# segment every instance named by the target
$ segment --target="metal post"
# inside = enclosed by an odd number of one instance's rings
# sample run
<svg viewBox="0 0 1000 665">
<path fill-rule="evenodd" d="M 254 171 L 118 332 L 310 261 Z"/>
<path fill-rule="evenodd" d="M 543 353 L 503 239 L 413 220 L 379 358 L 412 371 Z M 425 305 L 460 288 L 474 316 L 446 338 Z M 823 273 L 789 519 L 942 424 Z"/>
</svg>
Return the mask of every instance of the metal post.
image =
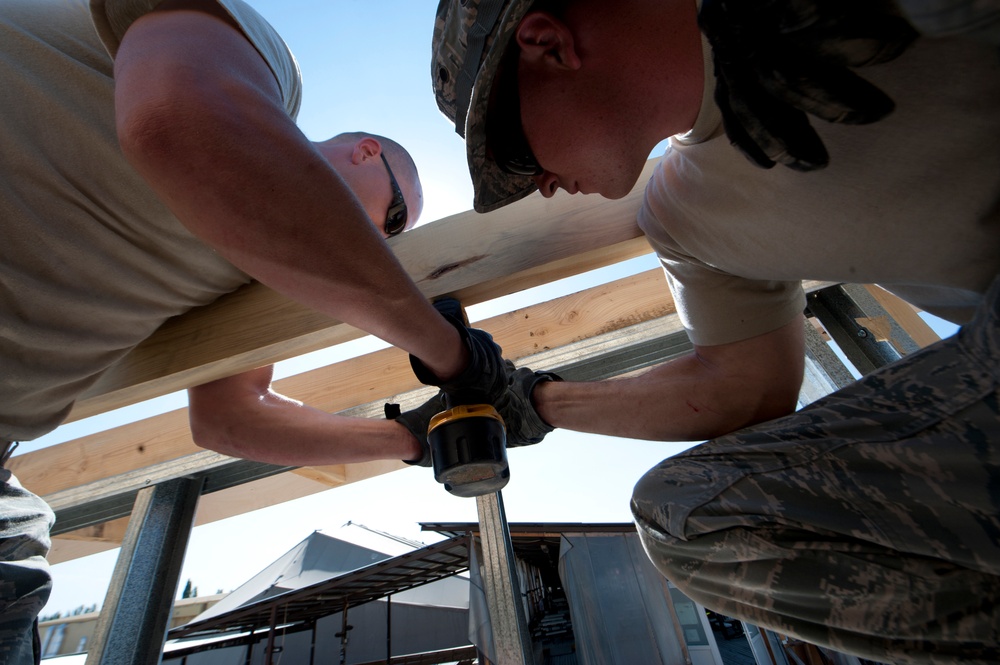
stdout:
<svg viewBox="0 0 1000 665">
<path fill-rule="evenodd" d="M 246 657 L 243 665 L 251 665 L 252 661 L 253 650 L 254 642 L 254 631 L 251 631 L 247 639 L 247 646 Z"/>
<path fill-rule="evenodd" d="M 392 596 L 391 594 L 386 597 L 387 624 L 386 625 L 387 632 L 386 639 L 386 665 L 390 665 L 392 657 L 391 619 L 391 613 L 392 607 L 391 600 Z"/>
<path fill-rule="evenodd" d="M 483 576 L 484 586 L 496 651 L 497 665 L 533 665 L 532 647 L 523 605 L 521 601 L 520 585 L 515 566 L 511 539 L 500 492 L 476 497 L 482 543 L 484 572 Z"/>
<path fill-rule="evenodd" d="M 342 613 L 342 630 L 334 635 L 341 638 L 340 659 L 340 665 L 346 665 L 347 661 L 347 653 L 348 639 L 349 631 L 354 627 L 348 624 L 348 615 L 349 603 L 347 598 L 345 598 Z"/>
<path fill-rule="evenodd" d="M 264 655 L 265 665 L 272 665 L 273 661 L 274 640 L 277 620 L 277 604 L 271 606 L 268 636 Z"/>
<path fill-rule="evenodd" d="M 88 651 L 86 665 L 154 665 L 160 661 L 181 568 L 203 483 L 202 479 L 181 478 L 141 490 L 138 494 L 112 579 L 95 631 L 94 641 Z"/>
<path fill-rule="evenodd" d="M 807 301 L 809 309 L 820 321 L 860 374 L 865 375 L 908 354 L 919 349 L 919 345 L 911 338 L 873 297 L 862 288 L 854 285 L 844 285 L 826 288 L 810 294 Z M 865 325 L 864 321 L 884 323 L 888 331 L 888 339 L 882 340 Z"/>
<path fill-rule="evenodd" d="M 799 398 L 801 404 L 808 404 L 854 382 L 854 377 L 809 320 L 804 323 L 806 354 L 805 375 Z"/>
<path fill-rule="evenodd" d="M 309 665 L 314 665 L 315 661 L 316 641 L 316 621 L 312 621 L 310 631 L 310 646 Z"/>
</svg>

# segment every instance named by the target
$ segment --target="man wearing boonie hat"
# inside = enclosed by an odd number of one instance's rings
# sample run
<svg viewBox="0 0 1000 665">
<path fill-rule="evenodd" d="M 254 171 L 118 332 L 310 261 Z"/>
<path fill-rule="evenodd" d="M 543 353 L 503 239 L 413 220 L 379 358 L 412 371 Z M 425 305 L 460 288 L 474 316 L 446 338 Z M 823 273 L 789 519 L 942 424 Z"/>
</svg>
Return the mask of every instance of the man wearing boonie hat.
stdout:
<svg viewBox="0 0 1000 665">
<path fill-rule="evenodd" d="M 638 530 L 652 562 L 687 595 L 715 611 L 834 649 L 892 663 L 1000 663 L 1000 204 L 1000 3 L 939 0 L 887 2 L 812 0 L 509 1 L 443 0 L 437 9 L 431 75 L 439 106 L 466 141 L 476 209 L 485 213 L 539 191 L 548 198 L 558 189 L 621 198 L 633 187 L 652 148 L 669 136 L 669 145 L 647 186 L 638 221 L 662 263 L 695 352 L 637 376 L 601 382 L 515 381 L 515 392 L 543 435 L 553 427 L 653 440 L 715 439 L 659 464 L 638 481 L 631 504 Z M 793 414 L 803 371 L 803 279 L 879 284 L 917 306 L 963 326 L 957 333 Z"/>
</svg>

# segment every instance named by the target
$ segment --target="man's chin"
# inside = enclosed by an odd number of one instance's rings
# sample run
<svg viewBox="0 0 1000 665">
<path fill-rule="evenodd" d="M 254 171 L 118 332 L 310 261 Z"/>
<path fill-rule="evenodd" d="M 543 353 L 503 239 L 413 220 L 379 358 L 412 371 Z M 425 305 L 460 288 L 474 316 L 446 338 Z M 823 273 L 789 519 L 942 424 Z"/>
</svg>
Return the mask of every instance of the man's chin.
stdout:
<svg viewBox="0 0 1000 665">
<path fill-rule="evenodd" d="M 614 200 L 625 198 L 633 191 L 639 178 L 639 173 L 633 179 L 625 179 L 612 183 L 608 183 L 602 186 L 598 193 L 604 198 Z"/>
</svg>

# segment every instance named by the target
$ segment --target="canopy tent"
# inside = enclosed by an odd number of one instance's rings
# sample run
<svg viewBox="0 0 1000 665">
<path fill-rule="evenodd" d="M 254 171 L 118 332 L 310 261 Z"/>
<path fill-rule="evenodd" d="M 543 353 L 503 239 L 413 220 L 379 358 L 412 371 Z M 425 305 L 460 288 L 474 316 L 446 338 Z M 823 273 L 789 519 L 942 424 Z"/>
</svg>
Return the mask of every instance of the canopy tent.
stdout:
<svg viewBox="0 0 1000 665">
<path fill-rule="evenodd" d="M 417 550 L 384 537 L 367 538 L 371 546 L 358 544 L 363 535 L 356 530 L 342 529 L 336 537 L 318 530 L 312 533 L 260 572 L 195 619 L 192 624 L 215 618 L 279 595 L 313 586 L 391 558 L 393 554 L 403 554 Z M 435 582 L 429 587 L 421 587 L 398 593 L 393 596 L 393 602 L 437 606 L 468 608 L 468 583 L 464 578 L 454 577 Z"/>
</svg>

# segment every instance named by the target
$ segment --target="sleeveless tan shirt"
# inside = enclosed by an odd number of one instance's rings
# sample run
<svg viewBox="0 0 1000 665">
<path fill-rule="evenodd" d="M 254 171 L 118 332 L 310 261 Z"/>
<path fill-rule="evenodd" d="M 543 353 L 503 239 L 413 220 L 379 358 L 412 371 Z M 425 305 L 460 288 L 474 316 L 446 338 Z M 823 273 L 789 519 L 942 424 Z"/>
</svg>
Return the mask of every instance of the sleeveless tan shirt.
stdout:
<svg viewBox="0 0 1000 665">
<path fill-rule="evenodd" d="M 52 430 L 65 418 L 75 399 L 109 367 L 171 317 L 209 302 L 249 281 L 249 277 L 218 256 L 212 249 L 187 232 L 125 160 L 119 149 L 113 115 L 112 57 L 129 24 L 155 6 L 158 1 L 70 0 L 6 0 L 0 7 L 0 211 L 0 440 L 29 440 Z M 294 59 L 276 32 L 253 10 L 238 0 L 220 0 L 273 70 L 282 92 L 288 114 L 294 118 L 301 99 L 301 79 Z"/>
</svg>

